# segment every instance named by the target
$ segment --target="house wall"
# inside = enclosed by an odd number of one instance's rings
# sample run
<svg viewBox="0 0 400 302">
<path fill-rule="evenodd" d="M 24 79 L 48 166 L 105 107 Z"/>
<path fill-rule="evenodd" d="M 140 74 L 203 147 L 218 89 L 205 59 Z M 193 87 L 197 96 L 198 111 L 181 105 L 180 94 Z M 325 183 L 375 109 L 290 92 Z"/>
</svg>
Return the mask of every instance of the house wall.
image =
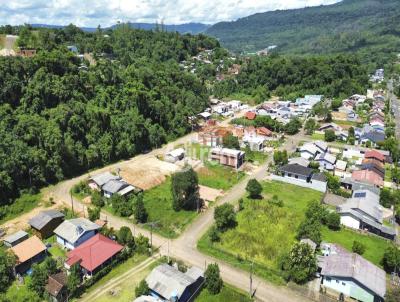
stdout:
<svg viewBox="0 0 400 302">
<path fill-rule="evenodd" d="M 70 250 L 72 250 L 74 249 L 92 237 L 98 232 L 96 231 L 89 231 L 91 232 L 87 232 L 78 239 L 74 244 L 69 242 L 63 238 L 59 236 L 56 236 L 57 242 L 57 243 L 66 248 Z"/>
<path fill-rule="evenodd" d="M 322 282 L 324 286 L 333 290 L 337 292 L 338 294 L 343 293 L 345 296 L 350 297 L 356 300 L 366 302 L 370 302 L 379 301 L 372 292 L 361 286 L 351 278 L 344 278 L 327 276 L 323 276 Z"/>
<path fill-rule="evenodd" d="M 272 174 L 271 177 L 272 180 L 275 180 L 303 187 L 308 188 L 325 193 L 326 191 L 326 184 L 325 182 L 315 181 L 311 182 L 307 182 L 303 179 L 297 179 L 290 177 L 285 177 Z"/>
<path fill-rule="evenodd" d="M 355 229 L 359 229 L 360 227 L 360 221 L 356 219 L 351 216 L 347 215 L 341 215 L 341 219 L 340 220 L 341 224 L 342 224 L 348 227 Z"/>
<path fill-rule="evenodd" d="M 45 239 L 53 235 L 53 231 L 64 221 L 64 218 L 62 217 L 58 218 L 55 218 L 53 219 L 46 225 L 40 230 L 35 230 L 35 232 L 41 239 Z"/>
</svg>

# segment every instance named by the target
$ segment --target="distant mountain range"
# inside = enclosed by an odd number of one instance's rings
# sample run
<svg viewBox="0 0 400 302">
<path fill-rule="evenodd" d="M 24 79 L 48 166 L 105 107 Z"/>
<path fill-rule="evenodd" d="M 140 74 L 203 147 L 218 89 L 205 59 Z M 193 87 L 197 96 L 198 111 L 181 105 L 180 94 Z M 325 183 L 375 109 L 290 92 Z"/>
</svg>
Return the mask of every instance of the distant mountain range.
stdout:
<svg viewBox="0 0 400 302">
<path fill-rule="evenodd" d="M 206 33 L 219 39 L 223 46 L 235 52 L 252 52 L 260 50 L 272 45 L 277 45 L 276 51 L 287 53 L 307 54 L 312 53 L 320 53 L 353 52 L 360 51 L 377 53 L 382 52 L 395 51 L 400 52 L 400 0 L 344 0 L 338 3 L 331 5 L 288 10 L 281 10 L 255 14 L 232 22 L 220 22 L 207 29 Z"/>
<path fill-rule="evenodd" d="M 169 25 L 162 25 L 163 29 L 167 31 L 175 32 L 175 31 L 183 34 L 185 33 L 196 34 L 204 32 L 208 29 L 211 25 L 200 23 L 185 23 L 187 24 Z M 151 23 L 136 23 L 128 22 L 129 26 L 133 28 L 140 29 L 149 30 L 156 29 L 157 27 L 161 28 L 161 24 Z M 37 24 L 31 24 L 32 27 L 37 28 L 47 28 L 60 29 L 66 26 L 59 25 Z M 96 28 L 86 27 L 81 27 L 81 29 L 88 32 L 92 32 L 96 31 Z M 119 25 L 114 25 L 107 28 L 102 28 L 105 29 L 114 28 Z"/>
</svg>

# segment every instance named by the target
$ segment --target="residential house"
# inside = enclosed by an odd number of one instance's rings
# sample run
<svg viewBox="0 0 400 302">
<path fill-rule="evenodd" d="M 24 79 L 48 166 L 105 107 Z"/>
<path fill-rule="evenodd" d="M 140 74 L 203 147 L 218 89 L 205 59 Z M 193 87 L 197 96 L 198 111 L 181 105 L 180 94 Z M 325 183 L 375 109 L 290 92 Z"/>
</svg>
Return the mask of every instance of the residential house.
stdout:
<svg viewBox="0 0 400 302">
<path fill-rule="evenodd" d="M 100 191 L 103 186 L 104 185 L 108 182 L 112 180 L 120 180 L 121 178 L 120 176 L 112 174 L 113 173 L 108 172 L 104 172 L 104 173 L 99 174 L 90 178 L 88 184 L 91 189 Z"/>
<path fill-rule="evenodd" d="M 337 296 L 339 300 L 348 301 L 344 299 L 350 298 L 356 301 L 373 302 L 383 302 L 386 294 L 386 273 L 381 269 L 365 259 L 361 256 L 355 253 L 342 252 L 338 254 L 332 254 L 322 258 L 320 263 L 321 269 L 321 287 L 322 291 Z"/>
<path fill-rule="evenodd" d="M 238 100 L 232 100 L 228 102 L 227 103 L 228 107 L 232 110 L 236 112 L 237 111 L 239 111 L 241 106 L 242 106 L 242 102 Z"/>
<path fill-rule="evenodd" d="M 232 132 L 229 130 L 230 129 L 217 127 L 218 128 L 209 128 L 205 129 L 201 132 L 198 135 L 198 142 L 202 145 L 213 147 L 222 146 L 224 137 L 228 136 Z"/>
<path fill-rule="evenodd" d="M 385 175 L 385 170 L 379 162 L 373 159 L 364 159 L 361 165 L 361 170 L 365 170 L 372 171 L 379 175 L 384 179 Z"/>
<path fill-rule="evenodd" d="M 257 114 L 255 112 L 249 111 L 247 113 L 246 111 L 245 118 L 248 120 L 254 120 L 256 118 Z"/>
<path fill-rule="evenodd" d="M 336 132 L 337 131 L 342 131 L 343 129 L 342 127 L 334 123 L 328 123 L 323 125 L 317 130 L 320 131 L 332 130 Z"/>
<path fill-rule="evenodd" d="M 371 118 L 369 122 L 370 126 L 372 126 L 375 130 L 378 126 L 378 129 L 382 129 L 383 128 L 384 130 L 385 124 L 386 123 L 379 118 Z"/>
<path fill-rule="evenodd" d="M 29 238 L 29 234 L 27 232 L 20 230 L 8 236 L 3 239 L 3 242 L 6 247 L 12 247 L 28 239 Z"/>
<path fill-rule="evenodd" d="M 87 277 L 91 277 L 92 276 L 110 263 L 122 250 L 123 246 L 105 236 L 101 234 L 97 234 L 76 248 L 67 253 L 67 259 L 65 262 L 65 267 L 69 269 L 76 264 L 80 267 L 82 274 Z"/>
<path fill-rule="evenodd" d="M 45 210 L 47 211 L 42 211 L 37 215 L 30 219 L 28 223 L 38 236 L 40 239 L 45 239 L 53 235 L 54 229 L 60 225 L 64 220 L 64 214 L 59 211 L 55 210 Z"/>
<path fill-rule="evenodd" d="M 56 241 L 62 246 L 70 250 L 74 249 L 97 234 L 100 228 L 101 227 L 85 218 L 76 218 L 74 219 L 66 220 L 55 229 L 54 232 L 56 235 Z"/>
<path fill-rule="evenodd" d="M 363 143 L 365 143 L 369 141 L 374 144 L 377 144 L 384 141 L 385 139 L 385 132 L 374 128 L 369 125 L 364 125 L 360 138 L 360 142 Z"/>
<path fill-rule="evenodd" d="M 65 272 L 59 272 L 59 273 L 49 276 L 48 281 L 45 287 L 45 291 L 48 293 L 51 302 L 64 302 L 68 301 L 68 286 L 67 288 L 68 278 Z"/>
<path fill-rule="evenodd" d="M 167 264 L 161 264 L 152 270 L 151 274 L 145 279 L 148 285 L 152 296 L 155 296 L 159 298 L 163 301 L 188 302 L 193 302 L 200 292 L 204 283 L 204 275 L 203 271 L 195 267 L 189 268 L 184 274 L 176 268 Z"/>
<path fill-rule="evenodd" d="M 371 184 L 355 181 L 350 178 L 350 177 L 346 177 L 340 180 L 341 184 L 342 187 L 348 190 L 354 191 L 361 190 L 368 190 L 376 194 L 376 195 L 380 195 L 380 188 L 377 187 Z"/>
<path fill-rule="evenodd" d="M 336 131 L 335 134 L 337 138 L 338 139 L 344 142 L 347 142 L 349 136 L 348 131 Z"/>
<path fill-rule="evenodd" d="M 46 247 L 40 239 L 36 236 L 33 236 L 12 247 L 9 249 L 13 252 L 17 259 L 15 269 L 16 273 L 21 274 L 25 273 L 30 269 L 33 264 L 43 261 L 45 259 L 47 251 Z"/>
<path fill-rule="evenodd" d="M 183 148 L 179 148 L 174 150 L 173 150 L 169 152 L 165 155 L 164 160 L 171 163 L 174 163 L 181 160 L 185 157 L 185 151 Z"/>
<path fill-rule="evenodd" d="M 299 151 L 301 156 L 302 157 L 308 160 L 313 160 L 317 154 L 318 152 L 318 148 L 312 143 L 307 143 L 302 146 L 301 147 Z"/>
<path fill-rule="evenodd" d="M 347 163 L 346 161 L 341 160 L 337 160 L 336 163 L 334 173 L 334 175 L 340 177 L 344 177 L 346 175 Z"/>
<path fill-rule="evenodd" d="M 297 157 L 295 158 L 289 158 L 289 164 L 295 164 L 305 167 L 309 167 L 310 163 L 310 161 L 302 157 Z"/>
<path fill-rule="evenodd" d="M 329 153 L 319 153 L 315 158 L 315 162 L 316 160 L 319 164 L 321 169 L 322 168 L 329 171 L 333 171 L 335 168 L 336 161 L 336 157 Z"/>
<path fill-rule="evenodd" d="M 360 182 L 363 182 L 371 184 L 378 187 L 383 187 L 384 183 L 382 176 L 371 170 L 358 170 L 352 172 L 352 180 Z"/>
<path fill-rule="evenodd" d="M 219 162 L 220 164 L 236 168 L 239 169 L 244 162 L 245 158 L 245 152 L 239 150 L 224 148 L 216 147 L 218 148 L 213 148 L 211 151 L 211 160 L 213 160 Z"/>
<path fill-rule="evenodd" d="M 341 224 L 354 229 L 367 230 L 370 232 L 388 239 L 394 240 L 396 233 L 395 229 L 383 225 L 383 211 L 379 201 L 379 195 L 376 194 L 369 190 L 357 190 L 353 192 L 352 198 L 348 199 L 345 204 L 338 206 L 337 210 L 341 218 Z"/>
<path fill-rule="evenodd" d="M 244 146 L 248 146 L 252 151 L 259 151 L 257 152 L 263 151 L 264 147 L 265 138 L 260 136 L 254 135 L 256 136 L 249 136 L 245 135 L 242 140 Z"/>
<path fill-rule="evenodd" d="M 256 134 L 259 136 L 266 138 L 271 137 L 273 136 L 273 132 L 265 127 L 259 127 L 257 128 L 256 129 Z"/>
<path fill-rule="evenodd" d="M 317 147 L 317 151 L 320 153 L 327 153 L 328 151 L 328 144 L 326 142 L 320 141 L 316 141 L 315 143 L 314 141 L 314 145 Z"/>
<path fill-rule="evenodd" d="M 365 158 L 368 159 L 374 159 L 382 163 L 383 165 L 385 162 L 385 155 L 382 153 L 376 150 L 370 150 L 366 152 L 365 153 Z"/>
<path fill-rule="evenodd" d="M 102 190 L 104 194 L 104 197 L 109 198 L 110 198 L 115 194 L 117 194 L 121 196 L 126 196 L 135 192 L 137 189 L 133 186 L 122 180 L 109 180 L 102 188 Z"/>
<path fill-rule="evenodd" d="M 204 120 L 205 121 L 209 120 L 210 118 L 211 120 L 212 114 L 206 111 L 204 112 L 203 112 L 199 114 L 198 113 L 199 118 Z"/>
<path fill-rule="evenodd" d="M 304 187 L 313 189 L 322 192 L 326 192 L 327 184 L 325 176 L 321 173 L 314 173 L 313 169 L 296 164 L 288 164 L 283 166 L 278 169 L 278 175 L 272 174 L 272 179 Z"/>
</svg>

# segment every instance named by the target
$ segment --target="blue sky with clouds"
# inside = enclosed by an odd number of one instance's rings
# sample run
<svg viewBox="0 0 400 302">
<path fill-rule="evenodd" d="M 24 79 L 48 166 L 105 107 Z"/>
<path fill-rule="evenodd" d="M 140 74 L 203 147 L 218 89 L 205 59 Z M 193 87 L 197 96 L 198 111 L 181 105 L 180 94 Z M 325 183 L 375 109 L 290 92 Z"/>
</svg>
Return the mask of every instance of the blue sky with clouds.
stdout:
<svg viewBox="0 0 400 302">
<path fill-rule="evenodd" d="M 79 26 L 95 26 L 100 25 L 104 27 L 112 25 L 118 21 L 127 22 L 154 22 L 164 20 L 164 24 L 178 24 L 190 22 L 215 23 L 221 21 L 228 21 L 243 17 L 259 12 L 263 12 L 271 10 L 295 8 L 325 4 L 333 4 L 339 0 L 0 0 L 0 24 L 44 23 L 49 24 L 63 25 L 73 23 Z"/>
</svg>

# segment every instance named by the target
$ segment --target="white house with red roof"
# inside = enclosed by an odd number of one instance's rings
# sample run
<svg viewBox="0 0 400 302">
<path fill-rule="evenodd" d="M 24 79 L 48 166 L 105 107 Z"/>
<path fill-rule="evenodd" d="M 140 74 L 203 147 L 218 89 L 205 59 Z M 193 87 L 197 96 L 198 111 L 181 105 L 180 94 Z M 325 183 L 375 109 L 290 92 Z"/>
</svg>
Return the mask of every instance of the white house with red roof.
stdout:
<svg viewBox="0 0 400 302">
<path fill-rule="evenodd" d="M 79 265 L 81 269 L 84 276 L 90 277 L 97 272 L 107 265 L 120 253 L 123 248 L 123 246 L 101 234 L 98 234 L 93 237 L 82 244 L 78 247 L 71 251 L 67 255 L 67 259 L 65 262 L 65 266 L 68 270 L 75 264 Z"/>
</svg>

